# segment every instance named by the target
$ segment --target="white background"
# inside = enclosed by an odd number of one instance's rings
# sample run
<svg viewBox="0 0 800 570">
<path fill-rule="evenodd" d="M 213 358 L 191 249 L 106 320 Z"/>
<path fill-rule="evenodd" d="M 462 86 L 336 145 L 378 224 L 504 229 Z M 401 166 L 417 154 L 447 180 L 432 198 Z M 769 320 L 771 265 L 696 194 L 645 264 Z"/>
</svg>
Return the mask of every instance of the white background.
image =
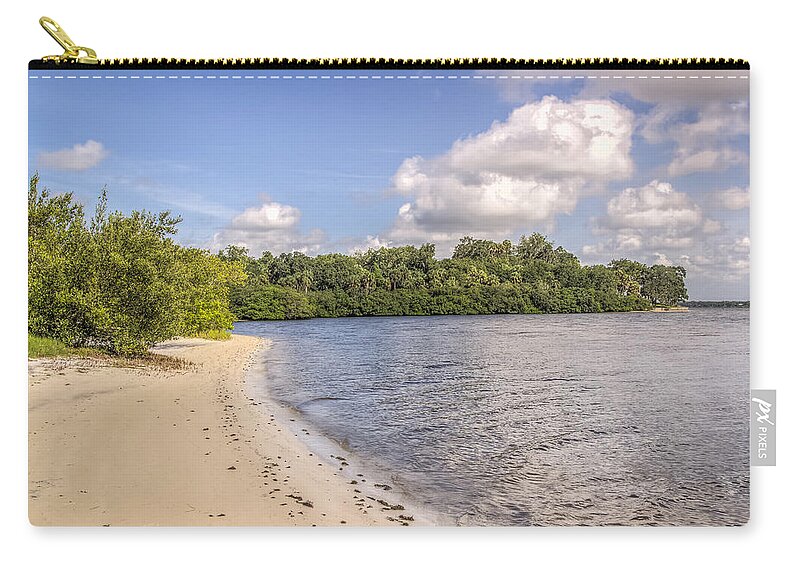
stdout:
<svg viewBox="0 0 800 570">
<path fill-rule="evenodd" d="M 345 566 L 415 567 L 468 565 L 477 567 L 556 566 L 772 568 L 779 547 L 788 549 L 798 517 L 794 451 L 797 335 L 793 331 L 798 315 L 796 236 L 798 229 L 798 121 L 796 51 L 796 18 L 770 3 L 671 1 L 664 3 L 629 1 L 613 4 L 598 2 L 438 2 L 417 0 L 402 2 L 235 2 L 171 4 L 144 0 L 115 7 L 112 3 L 6 2 L 2 14 L 2 76 L 2 171 L 3 305 L 3 404 L 2 525 L 3 558 L 14 567 L 118 568 L 161 567 L 231 568 L 249 563 L 262 567 Z M 56 19 L 77 43 L 94 48 L 100 57 L 394 57 L 417 58 L 456 57 L 735 57 L 749 60 L 752 66 L 751 97 L 752 387 L 779 389 L 778 468 L 759 468 L 752 471 L 752 512 L 749 526 L 727 529 L 389 529 L 34 529 L 27 521 L 27 461 L 25 332 L 26 308 L 25 189 L 27 185 L 27 61 L 60 51 L 37 23 L 42 14 Z M 52 101 L 66 112 L 85 101 Z M 686 409 L 686 415 L 703 415 L 703 409 Z"/>
</svg>

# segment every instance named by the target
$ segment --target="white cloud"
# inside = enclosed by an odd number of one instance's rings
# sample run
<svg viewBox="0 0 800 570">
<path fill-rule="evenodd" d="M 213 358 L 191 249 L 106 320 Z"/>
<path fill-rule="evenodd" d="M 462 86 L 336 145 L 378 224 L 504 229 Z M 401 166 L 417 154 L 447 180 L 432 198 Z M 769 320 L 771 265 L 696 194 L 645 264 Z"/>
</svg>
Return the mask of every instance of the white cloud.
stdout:
<svg viewBox="0 0 800 570">
<path fill-rule="evenodd" d="M 234 217 L 226 228 L 215 234 L 209 248 L 213 251 L 232 245 L 246 247 L 252 255 L 258 256 L 266 250 L 275 254 L 294 251 L 310 254 L 318 253 L 325 240 L 324 232 L 316 228 L 305 234 L 301 232 L 298 227 L 301 216 L 300 210 L 292 206 L 278 203 L 265 198 L 259 206 L 249 208 Z"/>
<path fill-rule="evenodd" d="M 702 232 L 705 234 L 715 234 L 719 232 L 722 228 L 722 224 L 718 221 L 710 219 L 707 219 L 703 221 Z"/>
<path fill-rule="evenodd" d="M 699 206 L 692 201 L 687 194 L 675 191 L 671 184 L 657 181 L 653 181 L 646 186 L 639 188 L 627 188 L 609 201 L 607 208 L 607 216 L 604 222 L 605 227 L 630 230 L 649 229 L 666 229 L 679 232 L 691 231 L 703 222 L 703 214 Z"/>
<path fill-rule="evenodd" d="M 679 263 L 685 267 L 688 273 L 694 277 L 705 277 L 713 281 L 736 282 L 749 276 L 750 264 L 750 241 L 749 236 L 739 236 L 721 240 L 708 244 L 700 250 L 681 256 Z"/>
<path fill-rule="evenodd" d="M 646 116 L 646 126 L 643 133 L 652 140 L 671 139 L 677 143 L 673 160 L 666 169 L 670 176 L 677 176 L 704 171 L 723 171 L 731 167 L 748 163 L 748 154 L 734 148 L 736 138 L 749 132 L 748 108 L 744 103 L 707 103 L 697 114 L 697 120 L 690 122 L 675 122 L 680 109 L 674 108 L 670 111 L 662 106 L 656 116 Z"/>
<path fill-rule="evenodd" d="M 596 234 L 601 238 L 598 242 L 582 247 L 582 261 L 586 263 L 606 263 L 612 258 L 630 258 L 650 264 L 681 265 L 687 269 L 687 283 L 692 283 L 704 298 L 708 298 L 704 289 L 710 283 L 729 283 L 734 296 L 742 294 L 734 292 L 746 290 L 749 267 L 750 237 L 727 234 L 719 221 L 709 218 L 703 210 L 688 194 L 680 192 L 668 183 L 654 181 L 642 187 L 626 189 L 609 200 L 606 215 L 594 220 Z"/>
<path fill-rule="evenodd" d="M 654 255 L 654 260 L 653 264 L 655 265 L 674 266 L 675 264 L 665 255 L 659 252 L 654 252 L 653 257 Z"/>
<path fill-rule="evenodd" d="M 674 158 L 667 168 L 667 173 L 671 176 L 679 176 L 704 171 L 722 171 L 730 167 L 746 163 L 748 159 L 745 153 L 728 148 L 722 148 L 718 150 L 707 149 L 703 150 L 698 150 L 689 146 L 678 147 Z"/>
<path fill-rule="evenodd" d="M 710 235 L 718 234 L 722 229 L 721 223 L 706 216 L 701 208 L 688 194 L 675 190 L 671 184 L 655 180 L 640 188 L 627 188 L 609 200 L 605 216 L 595 219 L 595 234 L 608 237 L 599 243 L 583 247 L 583 253 L 591 257 L 642 254 L 658 260 L 663 253 L 656 254 L 656 250 L 667 250 L 671 252 L 684 252 L 691 249 Z"/>
<path fill-rule="evenodd" d="M 750 249 L 750 240 L 749 236 L 743 236 L 735 241 L 732 247 L 732 251 L 739 253 L 749 253 Z"/>
<path fill-rule="evenodd" d="M 729 210 L 738 210 L 748 208 L 750 204 L 750 188 L 745 188 L 733 187 L 728 189 L 716 192 L 712 196 L 712 204 L 716 207 Z"/>
<path fill-rule="evenodd" d="M 95 166 L 108 156 L 108 152 L 102 143 L 93 140 L 89 140 L 82 144 L 77 144 L 72 147 L 51 152 L 44 152 L 39 154 L 39 162 L 45 167 L 60 170 L 79 171 L 86 170 Z"/>
<path fill-rule="evenodd" d="M 395 225 L 389 235 L 390 239 L 406 242 L 430 241 L 439 244 L 441 252 L 464 235 L 495 239 L 506 237 L 520 230 L 529 231 L 532 227 L 551 226 L 556 215 L 573 211 L 580 196 L 602 189 L 609 181 L 628 177 L 634 169 L 630 154 L 634 117 L 628 109 L 611 101 L 591 100 L 570 103 L 546 96 L 541 101 L 527 104 L 515 109 L 506 120 L 496 122 L 487 130 L 474 136 L 456 141 L 446 153 L 431 158 L 413 157 L 404 161 L 393 178 L 393 190 L 410 198 L 399 209 Z"/>
<path fill-rule="evenodd" d="M 392 247 L 393 243 L 392 241 L 383 239 L 379 236 L 368 235 L 366 239 L 349 244 L 346 248 L 348 254 L 351 255 L 361 252 L 365 252 L 370 249 L 379 249 L 383 247 Z"/>
<path fill-rule="evenodd" d="M 233 219 L 231 226 L 242 231 L 267 232 L 292 228 L 297 225 L 301 216 L 300 212 L 297 208 L 287 205 L 268 201 L 257 207 L 252 207 L 247 209 Z"/>
<path fill-rule="evenodd" d="M 740 137 L 749 134 L 749 90 L 748 81 L 740 79 L 697 80 L 672 78 L 654 81 L 591 80 L 587 82 L 580 96 L 589 97 L 607 96 L 623 92 L 640 101 L 653 104 L 653 108 L 639 120 L 638 129 L 642 136 L 650 142 L 670 141 L 675 144 L 674 155 L 665 172 L 672 177 L 705 171 L 722 171 L 735 166 L 748 163 L 748 154 L 740 148 Z"/>
</svg>

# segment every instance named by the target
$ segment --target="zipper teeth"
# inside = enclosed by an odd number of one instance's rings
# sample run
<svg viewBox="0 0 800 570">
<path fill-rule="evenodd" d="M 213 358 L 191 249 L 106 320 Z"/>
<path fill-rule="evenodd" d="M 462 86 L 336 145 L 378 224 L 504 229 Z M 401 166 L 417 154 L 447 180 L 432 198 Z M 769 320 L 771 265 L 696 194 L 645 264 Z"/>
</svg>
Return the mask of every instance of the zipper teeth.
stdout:
<svg viewBox="0 0 800 570">
<path fill-rule="evenodd" d="M 290 69 L 420 69 L 424 68 L 433 69 L 662 69 L 725 69 L 750 70 L 747 60 L 727 58 L 671 58 L 667 59 L 607 58 L 525 59 L 501 58 L 410 59 L 378 58 L 339 58 L 317 59 L 260 58 L 178 59 L 174 58 L 122 58 L 118 59 L 99 59 L 99 65 L 68 62 L 35 60 L 31 62 L 30 68 L 74 67 L 101 68 L 229 68 Z"/>
</svg>

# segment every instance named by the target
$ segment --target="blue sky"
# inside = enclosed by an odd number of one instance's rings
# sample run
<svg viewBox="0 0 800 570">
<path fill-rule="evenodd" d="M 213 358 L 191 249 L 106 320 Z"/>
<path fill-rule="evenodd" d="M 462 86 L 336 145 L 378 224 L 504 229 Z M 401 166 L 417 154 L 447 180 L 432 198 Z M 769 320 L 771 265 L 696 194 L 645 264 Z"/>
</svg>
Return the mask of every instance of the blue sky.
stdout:
<svg viewBox="0 0 800 570">
<path fill-rule="evenodd" d="M 446 256 L 460 235 L 516 240 L 521 233 L 540 231 L 579 256 L 584 263 L 605 263 L 619 257 L 686 266 L 691 299 L 749 298 L 749 127 L 748 80 L 737 77 L 636 79 L 590 78 L 524 79 L 520 72 L 148 71 L 94 72 L 82 79 L 77 72 L 31 71 L 29 98 L 29 167 L 52 192 L 74 192 L 80 201 L 91 205 L 105 185 L 114 209 L 170 210 L 183 216 L 178 241 L 214 250 L 231 242 L 248 246 L 251 252 L 301 250 L 310 254 L 433 241 L 440 256 Z"/>
</svg>

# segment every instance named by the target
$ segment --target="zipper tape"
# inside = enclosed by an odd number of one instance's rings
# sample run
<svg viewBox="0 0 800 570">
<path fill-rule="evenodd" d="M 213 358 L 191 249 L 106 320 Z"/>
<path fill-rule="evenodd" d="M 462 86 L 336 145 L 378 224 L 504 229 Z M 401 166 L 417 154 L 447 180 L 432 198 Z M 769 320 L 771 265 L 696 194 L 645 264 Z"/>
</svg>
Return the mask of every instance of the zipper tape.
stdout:
<svg viewBox="0 0 800 570">
<path fill-rule="evenodd" d="M 118 59 L 101 59 L 96 63 L 83 63 L 71 60 L 37 59 L 29 63 L 29 70 L 44 69 L 215 69 L 437 69 L 458 69 L 530 70 L 543 69 L 598 70 L 668 70 L 673 69 L 694 70 L 750 70 L 750 63 L 742 59 L 702 58 L 655 59 L 603 58 L 573 59 L 523 59 L 489 58 L 426 59 L 358 58 L 308 59 L 268 58 L 185 59 L 165 58 L 122 58 Z"/>
</svg>

